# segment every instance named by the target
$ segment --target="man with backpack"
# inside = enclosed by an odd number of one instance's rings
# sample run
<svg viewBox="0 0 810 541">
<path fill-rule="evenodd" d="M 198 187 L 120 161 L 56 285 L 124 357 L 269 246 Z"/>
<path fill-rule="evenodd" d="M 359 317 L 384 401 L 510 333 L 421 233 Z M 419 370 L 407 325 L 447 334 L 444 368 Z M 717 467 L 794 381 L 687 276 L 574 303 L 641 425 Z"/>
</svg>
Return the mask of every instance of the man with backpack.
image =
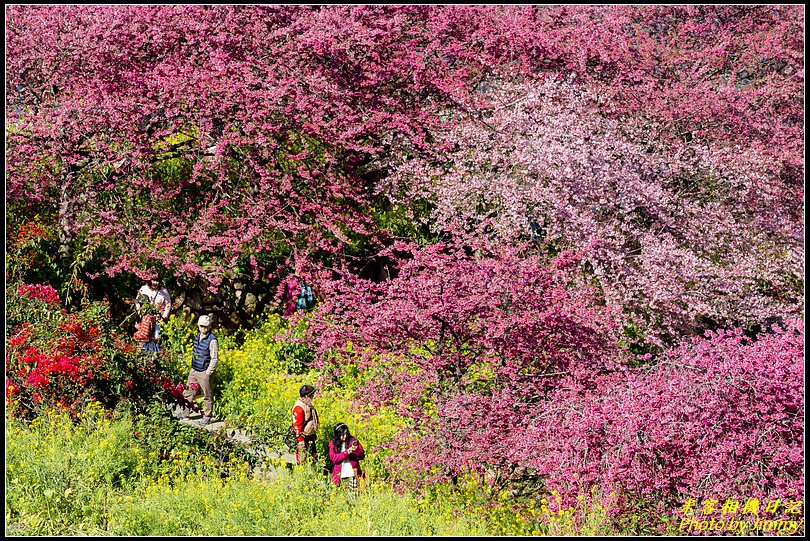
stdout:
<svg viewBox="0 0 810 541">
<path fill-rule="evenodd" d="M 319 423 L 318 415 L 316 410 L 312 403 L 315 393 L 315 389 L 312 385 L 304 384 L 299 391 L 299 397 L 292 409 L 292 415 L 293 421 L 292 426 L 296 436 L 297 445 L 296 454 L 296 463 L 301 464 L 305 457 L 309 457 L 313 462 L 317 462 L 316 440 Z"/>
</svg>

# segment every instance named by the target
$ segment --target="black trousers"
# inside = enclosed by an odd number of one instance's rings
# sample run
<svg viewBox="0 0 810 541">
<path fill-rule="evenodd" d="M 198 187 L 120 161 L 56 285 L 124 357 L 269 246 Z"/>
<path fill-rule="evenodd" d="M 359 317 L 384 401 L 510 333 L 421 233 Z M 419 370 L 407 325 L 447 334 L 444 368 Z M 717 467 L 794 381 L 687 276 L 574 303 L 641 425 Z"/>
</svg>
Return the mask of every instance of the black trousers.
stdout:
<svg viewBox="0 0 810 541">
<path fill-rule="evenodd" d="M 299 456 L 298 453 L 296 457 L 299 464 L 303 463 L 304 460 L 310 460 L 316 463 L 317 459 L 316 436 L 312 435 L 313 436 L 304 436 L 304 449 L 303 456 Z"/>
</svg>

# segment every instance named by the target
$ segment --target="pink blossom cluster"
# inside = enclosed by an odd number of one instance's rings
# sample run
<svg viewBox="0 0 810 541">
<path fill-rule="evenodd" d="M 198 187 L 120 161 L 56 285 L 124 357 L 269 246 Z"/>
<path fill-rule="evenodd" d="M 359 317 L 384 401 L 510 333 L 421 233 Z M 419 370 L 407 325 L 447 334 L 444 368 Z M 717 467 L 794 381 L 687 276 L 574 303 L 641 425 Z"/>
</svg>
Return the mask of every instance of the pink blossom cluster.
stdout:
<svg viewBox="0 0 810 541">
<path fill-rule="evenodd" d="M 238 267 L 255 278 L 278 270 L 265 261 L 303 247 L 295 257 L 313 260 L 340 252 L 357 238 L 370 239 L 377 233 L 367 213 L 366 174 L 370 157 L 385 151 L 381 136 L 394 134 L 409 146 L 426 147 L 426 127 L 437 123 L 436 106 L 453 103 L 470 88 L 470 62 L 496 63 L 498 54 L 482 56 L 471 44 L 479 40 L 467 17 L 485 16 L 494 10 L 461 7 L 444 10 L 423 6 L 80 6 L 20 7 L 9 10 L 7 39 L 11 124 L 20 128 L 9 132 L 9 198 L 23 213 L 41 206 L 53 209 L 62 245 L 72 238 L 90 247 L 105 245 L 104 272 L 109 276 L 140 269 L 153 257 L 185 280 L 203 279 L 212 289 L 220 286 L 223 275 Z"/>
<path fill-rule="evenodd" d="M 45 284 L 23 284 L 18 287 L 18 294 L 33 299 L 41 299 L 50 304 L 59 305 L 61 301 L 57 292 L 52 286 Z"/>
<path fill-rule="evenodd" d="M 540 246 L 590 248 L 585 256 L 592 272 L 610 301 L 623 305 L 627 317 L 655 344 L 704 329 L 705 325 L 740 326 L 801 313 L 804 303 L 801 277 L 804 271 L 803 195 L 779 180 L 771 159 L 756 148 L 742 147 L 737 139 L 721 141 L 696 136 L 687 143 L 666 141 L 666 124 L 649 118 L 610 118 L 591 105 L 599 98 L 596 90 L 549 80 L 539 83 L 493 88 L 490 93 L 505 104 L 484 118 L 472 117 L 444 135 L 439 148 L 453 148 L 419 158 L 401 158 L 380 190 L 397 203 L 430 200 L 435 208 L 426 222 L 435 232 L 462 232 L 510 244 L 528 238 Z"/>
<path fill-rule="evenodd" d="M 472 245 L 438 244 L 420 249 L 395 243 L 390 254 L 411 249 L 408 258 L 399 259 L 397 278 L 378 284 L 358 278 L 336 284 L 334 295 L 322 303 L 318 318 L 310 322 L 311 336 L 326 363 L 336 352 L 370 370 L 386 370 L 386 377 L 369 381 L 374 388 L 368 395 L 370 401 L 397 399 L 402 413 L 421 416 L 423 400 L 476 388 L 495 389 L 521 381 L 522 394 L 530 396 L 558 385 L 560 373 L 579 381 L 590 380 L 598 371 L 614 369 L 619 354 L 614 347 L 619 311 L 599 306 L 599 292 L 583 283 L 579 269 L 582 255 L 571 252 L 561 253 L 546 266 L 542 255 L 521 254 L 519 249 L 489 244 Z"/>
<path fill-rule="evenodd" d="M 644 235 L 613 230 L 605 265 L 630 268 L 635 262 L 608 260 L 615 244 L 626 243 L 624 255 L 645 259 L 655 271 L 668 266 L 685 240 L 667 229 L 683 209 L 690 224 L 698 209 L 676 206 L 660 213 L 644 204 L 667 180 L 689 193 L 691 180 L 631 164 L 649 148 L 672 146 L 660 163 L 676 167 L 685 160 L 722 162 L 737 174 L 754 165 L 741 190 L 740 222 L 759 221 L 773 210 L 775 224 L 803 202 L 803 11 L 795 6 L 62 6 L 12 6 L 7 13 L 7 108 L 9 112 L 7 200 L 25 217 L 42 206 L 63 249 L 72 241 L 108 254 L 102 269 L 109 276 L 138 271 L 153 257 L 185 280 L 203 279 L 214 290 L 234 268 L 255 279 L 290 269 L 292 257 L 323 262 L 363 239 L 369 243 L 385 235 L 369 217 L 370 193 L 386 182 L 391 156 L 433 160 L 433 150 L 450 151 L 457 142 L 441 135 L 460 122 L 493 134 L 491 165 L 538 187 L 583 178 L 588 183 L 642 177 L 627 208 L 608 208 L 612 220 L 648 222 L 654 246 L 647 250 Z M 582 100 L 547 95 L 549 109 L 534 107 L 525 126 L 489 115 L 509 112 L 520 95 L 507 99 L 498 90 L 511 83 L 541 89 L 549 81 L 585 90 Z M 623 199 L 629 186 L 599 189 L 592 201 L 575 200 L 555 214 L 584 213 L 604 200 Z M 792 296 L 791 286 L 771 278 L 778 263 L 767 262 L 760 278 L 744 274 L 741 281 Z M 717 215 L 714 201 L 703 207 L 710 241 L 727 217 Z M 599 129 L 594 114 L 619 126 L 585 140 L 578 122 Z M 715 268 L 701 269 L 724 296 L 733 260 L 715 277 Z M 763 231 L 751 246 L 778 254 L 786 250 Z M 696 256 L 687 250 L 683 267 L 713 256 L 707 241 Z M 567 139 L 540 151 L 561 125 L 573 128 Z M 568 225 L 561 215 L 545 216 L 554 233 Z M 452 192 L 453 174 L 444 171 L 439 196 Z M 791 276 L 795 276 L 795 254 L 792 245 L 786 247 Z M 635 146 L 609 146 L 611 137 L 634 140 Z M 630 150 L 631 156 L 619 154 L 616 173 L 605 172 L 617 153 Z M 688 280 L 675 283 L 679 292 L 692 297 Z M 556 206 L 557 202 L 532 199 L 520 203 Z M 557 199 L 577 195 L 558 185 Z M 743 260 L 746 271 L 755 265 L 756 253 Z M 524 145 L 526 136 L 539 133 L 536 145 Z M 678 312 L 672 299 L 662 299 L 665 309 Z M 484 213 L 491 194 L 479 192 Z M 731 291 L 728 306 L 744 298 Z M 504 149 L 503 130 L 513 143 Z M 471 180 L 459 170 L 456 181 Z M 517 149 L 511 164 L 502 160 Z M 537 162 L 523 162 L 537 151 Z M 723 259 L 723 245 L 714 256 Z"/>
<path fill-rule="evenodd" d="M 509 439 L 517 454 L 524 454 L 520 462 L 546 476 L 547 487 L 555 487 L 569 496 L 593 484 L 624 492 L 626 497 L 666 502 L 673 506 L 687 497 L 714 498 L 803 499 L 804 489 L 804 415 L 803 322 L 797 320 L 752 342 L 737 331 L 709 333 L 665 354 L 654 366 L 606 376 L 593 391 L 576 393 L 570 391 L 556 392 L 533 412 L 534 424 L 527 432 Z"/>
<path fill-rule="evenodd" d="M 515 249 L 482 244 L 477 246 L 438 245 L 420 249 L 398 245 L 391 253 L 409 254 L 399 261 L 399 275 L 380 285 L 355 279 L 347 289 L 323 306 L 311 323 L 311 338 L 321 346 L 320 364 L 338 374 L 345 362 L 358 366 L 368 377 L 356 400 L 367 407 L 393 406 L 410 424 L 391 441 L 391 465 L 396 477 L 411 485 L 446 480 L 467 472 L 476 472 L 484 482 L 499 484 L 537 482 L 547 491 L 558 490 L 566 506 L 595 487 L 618 494 L 613 509 L 618 512 L 631 504 L 672 507 L 687 497 L 752 497 L 801 498 L 803 491 L 803 322 L 798 319 L 751 340 L 739 330 L 708 332 L 634 368 L 617 344 L 616 313 L 587 285 L 576 280 L 583 255 L 568 252 L 550 260 Z"/>
</svg>

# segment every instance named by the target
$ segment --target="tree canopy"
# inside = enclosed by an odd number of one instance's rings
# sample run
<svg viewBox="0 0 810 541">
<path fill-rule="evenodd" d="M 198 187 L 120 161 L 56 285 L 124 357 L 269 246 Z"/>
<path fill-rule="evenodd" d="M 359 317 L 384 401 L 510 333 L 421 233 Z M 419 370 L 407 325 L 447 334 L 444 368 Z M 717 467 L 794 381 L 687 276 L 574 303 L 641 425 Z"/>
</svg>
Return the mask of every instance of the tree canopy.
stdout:
<svg viewBox="0 0 810 541">
<path fill-rule="evenodd" d="M 689 486 L 702 498 L 742 489 L 747 497 L 803 498 L 804 122 L 804 9 L 792 5 L 427 6 L 16 5 L 6 10 L 6 218 L 7 276 L 21 315 L 15 322 L 15 392 L 62 398 L 50 382 L 95 371 L 97 357 L 118 347 L 87 313 L 85 325 L 48 323 L 39 315 L 69 302 L 71 290 L 84 287 L 99 299 L 110 291 L 131 296 L 133 281 L 158 274 L 171 282 L 177 304 L 202 312 L 202 301 L 192 306 L 191 291 L 244 323 L 281 308 L 302 285 L 313 286 L 319 305 L 291 319 L 308 367 L 319 369 L 327 386 L 348 372 L 358 376 L 357 404 L 392 407 L 408 422 L 386 446 L 407 459 L 390 466 L 412 486 L 473 472 L 488 482 L 558 491 L 569 500 L 597 486 L 655 505 L 675 503 Z M 76 340 L 86 342 L 87 354 L 74 354 Z M 263 299 L 247 311 L 248 292 Z M 101 390 L 114 397 L 106 378 Z"/>
</svg>

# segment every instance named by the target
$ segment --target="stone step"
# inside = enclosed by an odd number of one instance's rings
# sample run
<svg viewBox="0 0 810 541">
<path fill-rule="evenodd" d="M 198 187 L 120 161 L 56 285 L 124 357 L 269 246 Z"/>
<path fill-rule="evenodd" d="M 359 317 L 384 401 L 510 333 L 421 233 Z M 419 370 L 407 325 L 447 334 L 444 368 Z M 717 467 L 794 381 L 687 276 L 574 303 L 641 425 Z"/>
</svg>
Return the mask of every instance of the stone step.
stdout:
<svg viewBox="0 0 810 541">
<path fill-rule="evenodd" d="M 263 459 L 281 460 L 284 464 L 296 464 L 295 454 L 287 452 L 281 453 L 266 446 L 251 435 L 240 428 L 227 425 L 224 421 L 214 419 L 206 425 L 199 424 L 203 414 L 194 413 L 183 419 L 179 419 L 180 407 L 176 406 L 168 406 L 175 421 L 214 433 L 225 430 L 227 439 L 247 447 L 247 452 L 260 460 L 261 464 L 254 469 L 254 474 L 258 477 L 268 478 L 276 475 L 275 468 Z"/>
</svg>

